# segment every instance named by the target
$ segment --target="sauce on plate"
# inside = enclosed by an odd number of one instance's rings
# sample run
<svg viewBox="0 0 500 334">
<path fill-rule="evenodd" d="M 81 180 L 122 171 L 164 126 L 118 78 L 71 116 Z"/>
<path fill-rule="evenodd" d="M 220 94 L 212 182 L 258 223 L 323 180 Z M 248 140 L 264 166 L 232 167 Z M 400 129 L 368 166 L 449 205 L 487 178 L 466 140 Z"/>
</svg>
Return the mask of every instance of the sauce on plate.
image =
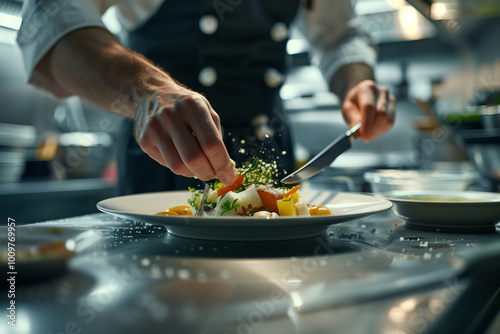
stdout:
<svg viewBox="0 0 500 334">
<path fill-rule="evenodd" d="M 186 205 L 180 205 L 182 206 L 177 206 L 169 208 L 164 211 L 163 211 L 156 213 L 156 215 L 167 216 L 193 216 L 193 213 L 190 206 Z"/>
</svg>

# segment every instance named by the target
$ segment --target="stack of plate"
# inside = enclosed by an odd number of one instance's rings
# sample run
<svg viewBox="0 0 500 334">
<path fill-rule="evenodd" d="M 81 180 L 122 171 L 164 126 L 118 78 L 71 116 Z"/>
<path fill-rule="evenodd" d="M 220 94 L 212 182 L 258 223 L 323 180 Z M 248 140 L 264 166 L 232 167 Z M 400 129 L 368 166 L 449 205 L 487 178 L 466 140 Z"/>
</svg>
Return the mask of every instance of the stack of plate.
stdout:
<svg viewBox="0 0 500 334">
<path fill-rule="evenodd" d="M 25 161 L 25 153 L 21 151 L 15 151 L 11 149 L 0 149 L 0 182 L 14 182 L 18 181 L 21 177 L 24 171 Z"/>
<path fill-rule="evenodd" d="M 19 181 L 24 171 L 26 156 L 26 149 L 35 143 L 36 135 L 35 127 L 30 126 L 0 123 L 0 182 L 15 182 Z"/>
</svg>

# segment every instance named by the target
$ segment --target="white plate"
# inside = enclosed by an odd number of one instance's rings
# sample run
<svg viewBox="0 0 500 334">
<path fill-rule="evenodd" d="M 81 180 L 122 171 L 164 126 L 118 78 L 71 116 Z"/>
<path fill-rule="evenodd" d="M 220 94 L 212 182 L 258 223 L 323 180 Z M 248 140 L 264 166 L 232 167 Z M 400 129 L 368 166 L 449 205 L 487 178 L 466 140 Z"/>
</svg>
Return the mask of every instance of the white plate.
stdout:
<svg viewBox="0 0 500 334">
<path fill-rule="evenodd" d="M 395 213 L 407 221 L 409 225 L 422 228 L 437 228 L 447 230 L 484 230 L 493 229 L 495 224 L 500 222 L 500 194 L 484 192 L 462 191 L 448 191 L 415 190 L 411 191 L 394 191 L 381 194 L 394 203 L 393 209 Z M 411 198 L 419 198 L 432 197 L 444 200 L 429 200 L 413 199 Z M 459 199 L 459 201 L 447 201 L 444 199 Z"/>
<path fill-rule="evenodd" d="M 385 211 L 392 207 L 392 203 L 382 198 L 367 195 L 348 193 L 335 193 L 319 191 L 300 191 L 300 195 L 308 204 L 326 205 L 334 216 L 293 217 L 281 217 L 269 220 L 247 217 L 189 217 L 159 216 L 154 214 L 168 208 L 179 205 L 186 205 L 189 197 L 189 191 L 172 191 L 124 196 L 107 199 L 98 203 L 97 208 L 102 211 L 114 215 L 155 224 L 165 225 L 170 233 L 178 236 L 201 239 L 222 240 L 274 240 L 295 239 L 316 236 L 322 234 L 329 225 L 343 222 Z"/>
</svg>

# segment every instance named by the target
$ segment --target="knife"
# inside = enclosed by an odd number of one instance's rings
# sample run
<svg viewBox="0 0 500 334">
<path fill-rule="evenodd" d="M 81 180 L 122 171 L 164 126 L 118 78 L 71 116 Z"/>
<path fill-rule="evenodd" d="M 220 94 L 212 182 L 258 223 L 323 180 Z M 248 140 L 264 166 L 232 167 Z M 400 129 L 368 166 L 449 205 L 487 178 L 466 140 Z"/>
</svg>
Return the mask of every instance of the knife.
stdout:
<svg viewBox="0 0 500 334">
<path fill-rule="evenodd" d="M 319 153 L 299 169 L 282 179 L 281 182 L 285 184 L 294 184 L 308 179 L 323 171 L 326 168 L 330 166 L 337 157 L 351 147 L 351 142 L 359 136 L 357 132 L 361 126 L 361 123 L 357 123 L 353 127 L 337 138 Z"/>
</svg>

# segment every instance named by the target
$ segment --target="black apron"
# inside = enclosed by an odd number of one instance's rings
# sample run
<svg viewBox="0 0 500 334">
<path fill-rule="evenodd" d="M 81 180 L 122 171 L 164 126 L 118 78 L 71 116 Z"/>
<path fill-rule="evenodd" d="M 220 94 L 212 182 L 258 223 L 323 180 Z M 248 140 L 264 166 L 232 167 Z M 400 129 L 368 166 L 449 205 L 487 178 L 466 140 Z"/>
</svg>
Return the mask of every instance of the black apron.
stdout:
<svg viewBox="0 0 500 334">
<path fill-rule="evenodd" d="M 277 161 L 281 176 L 294 170 L 295 166 L 289 131 L 278 93 L 282 83 L 269 73 L 284 73 L 286 69 L 286 50 L 287 36 L 280 36 L 278 27 L 287 27 L 295 16 L 299 1 L 283 0 L 276 1 L 264 0 L 165 0 L 156 13 L 142 25 L 129 33 L 127 46 L 149 58 L 178 81 L 195 91 L 203 93 L 220 117 L 223 129 L 224 142 L 232 159 L 239 165 L 244 161 L 251 161 L 255 156 L 267 161 Z M 177 176 L 153 160 L 142 151 L 133 137 L 133 120 L 125 119 L 121 131 L 118 152 L 119 180 L 119 192 L 123 194 L 170 190 L 185 190 L 188 186 L 197 187 L 201 183 L 194 179 Z M 268 125 L 275 133 L 269 138 L 257 137 L 253 121 L 261 114 L 267 115 Z"/>
</svg>

